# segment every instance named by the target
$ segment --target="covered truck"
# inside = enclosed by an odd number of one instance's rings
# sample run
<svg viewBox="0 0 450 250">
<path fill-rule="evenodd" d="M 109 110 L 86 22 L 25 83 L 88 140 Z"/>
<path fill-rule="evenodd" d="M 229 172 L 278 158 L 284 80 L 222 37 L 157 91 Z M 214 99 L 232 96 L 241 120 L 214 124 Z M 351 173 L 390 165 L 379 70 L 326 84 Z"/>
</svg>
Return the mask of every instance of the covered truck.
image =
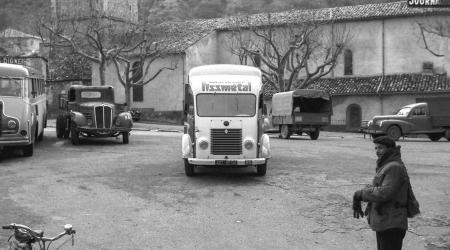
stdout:
<svg viewBox="0 0 450 250">
<path fill-rule="evenodd" d="M 330 94 L 328 92 L 320 90 L 304 89 L 298 89 L 293 91 L 277 93 L 272 96 L 272 122 L 273 126 L 279 126 L 280 132 L 280 138 L 287 139 L 294 133 L 301 135 L 304 133 L 308 134 L 312 140 L 318 139 L 321 127 L 329 125 L 332 113 L 332 103 Z"/>
</svg>

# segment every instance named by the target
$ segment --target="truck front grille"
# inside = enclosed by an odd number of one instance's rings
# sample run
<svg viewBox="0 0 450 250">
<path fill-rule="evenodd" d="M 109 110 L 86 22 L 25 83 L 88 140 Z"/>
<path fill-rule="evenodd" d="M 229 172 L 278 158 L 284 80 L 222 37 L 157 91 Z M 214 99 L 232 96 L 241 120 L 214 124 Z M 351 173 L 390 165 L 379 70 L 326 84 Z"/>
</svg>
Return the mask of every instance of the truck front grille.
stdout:
<svg viewBox="0 0 450 250">
<path fill-rule="evenodd" d="M 97 128 L 111 128 L 112 122 L 112 108 L 109 106 L 96 106 L 95 109 L 95 123 Z"/>
<path fill-rule="evenodd" d="M 238 155 L 242 154 L 242 129 L 211 129 L 211 154 L 216 155 Z"/>
</svg>

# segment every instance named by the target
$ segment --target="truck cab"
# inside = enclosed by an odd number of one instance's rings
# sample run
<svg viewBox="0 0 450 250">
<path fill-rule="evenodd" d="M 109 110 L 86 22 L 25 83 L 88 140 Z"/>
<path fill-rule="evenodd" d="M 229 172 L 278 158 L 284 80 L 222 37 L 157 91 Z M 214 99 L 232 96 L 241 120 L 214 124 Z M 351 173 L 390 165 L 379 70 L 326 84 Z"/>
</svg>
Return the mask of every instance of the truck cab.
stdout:
<svg viewBox="0 0 450 250">
<path fill-rule="evenodd" d="M 116 137 L 122 134 L 123 144 L 129 144 L 129 134 L 133 124 L 131 114 L 120 110 L 114 102 L 114 90 L 112 86 L 93 86 L 73 85 L 65 92 L 60 95 L 59 105 L 60 111 L 57 118 L 56 125 L 57 138 L 70 138 L 73 145 L 78 145 L 80 136 L 87 137 Z"/>
<path fill-rule="evenodd" d="M 436 114 L 437 110 L 441 110 L 446 107 L 434 105 L 430 105 L 429 102 L 433 102 L 434 99 L 427 99 L 428 102 L 421 102 L 407 105 L 402 107 L 391 115 L 375 116 L 370 120 L 362 123 L 361 128 L 362 132 L 370 134 L 374 138 L 375 138 L 381 135 L 386 135 L 397 141 L 402 136 L 424 134 L 428 136 L 430 140 L 437 141 L 444 137 L 450 140 L 450 114 L 439 116 Z"/>
</svg>

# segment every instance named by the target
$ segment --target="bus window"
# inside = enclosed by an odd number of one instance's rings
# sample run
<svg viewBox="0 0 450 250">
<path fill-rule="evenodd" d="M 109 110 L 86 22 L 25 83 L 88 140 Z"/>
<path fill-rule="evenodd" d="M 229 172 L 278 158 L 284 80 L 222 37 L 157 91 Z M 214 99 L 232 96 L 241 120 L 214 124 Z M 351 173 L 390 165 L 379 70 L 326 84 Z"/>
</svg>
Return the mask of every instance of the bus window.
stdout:
<svg viewBox="0 0 450 250">
<path fill-rule="evenodd" d="M 2 78 L 0 80 L 0 95 L 3 96 L 8 96 L 21 97 L 22 89 L 22 82 L 20 79 Z"/>
</svg>

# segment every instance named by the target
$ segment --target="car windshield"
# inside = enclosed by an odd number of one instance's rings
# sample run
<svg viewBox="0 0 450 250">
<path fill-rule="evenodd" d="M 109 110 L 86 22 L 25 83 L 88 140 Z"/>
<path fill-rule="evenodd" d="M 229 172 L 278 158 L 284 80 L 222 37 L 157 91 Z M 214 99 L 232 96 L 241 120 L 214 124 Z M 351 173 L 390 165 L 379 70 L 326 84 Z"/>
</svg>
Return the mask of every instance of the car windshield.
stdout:
<svg viewBox="0 0 450 250">
<path fill-rule="evenodd" d="M 411 110 L 411 108 L 409 107 L 404 107 L 402 108 L 396 112 L 396 115 L 403 116 L 408 116 L 408 115 Z"/>
<path fill-rule="evenodd" d="M 22 93 L 22 79 L 16 78 L 0 78 L 0 96 L 6 96 L 21 97 Z"/>
<path fill-rule="evenodd" d="M 256 111 L 256 96 L 252 94 L 217 94 L 210 93 L 206 94 L 199 94 L 197 97 L 197 112 L 198 116 L 209 117 L 229 117 L 238 116 L 251 117 L 255 115 Z"/>
</svg>

